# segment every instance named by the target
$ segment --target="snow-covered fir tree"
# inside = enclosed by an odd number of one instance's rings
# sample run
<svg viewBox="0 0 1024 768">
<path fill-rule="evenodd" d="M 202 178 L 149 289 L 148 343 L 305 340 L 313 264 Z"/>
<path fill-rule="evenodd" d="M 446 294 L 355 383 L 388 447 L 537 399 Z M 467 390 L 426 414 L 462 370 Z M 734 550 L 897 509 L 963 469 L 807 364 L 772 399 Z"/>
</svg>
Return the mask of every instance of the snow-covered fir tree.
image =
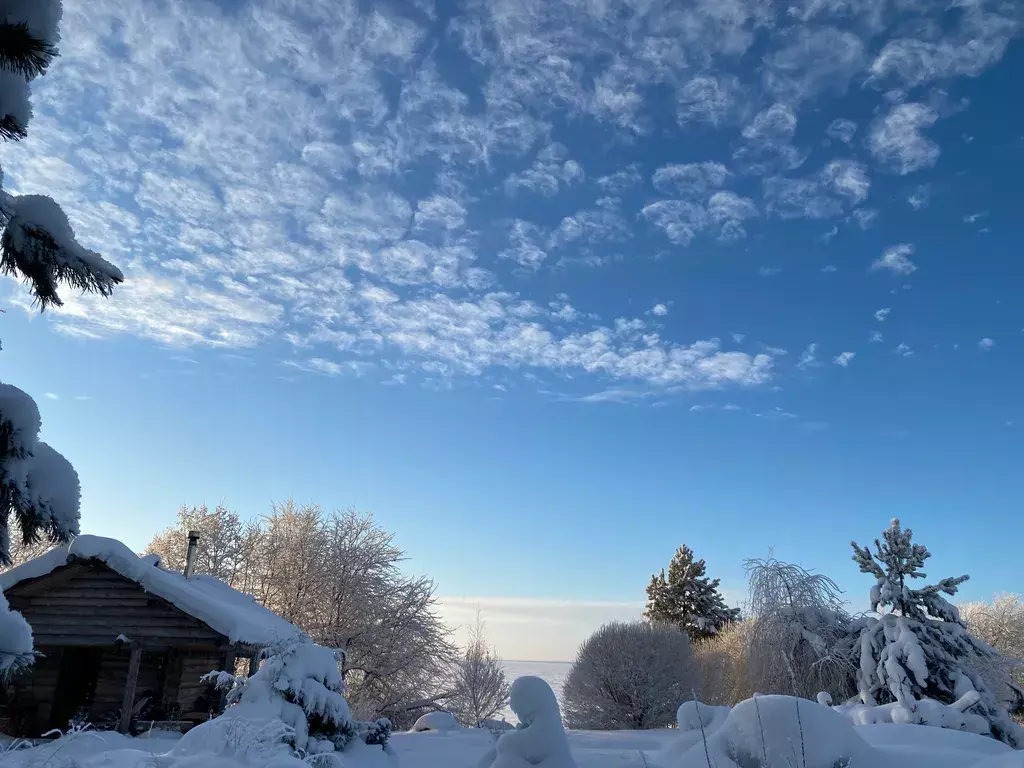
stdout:
<svg viewBox="0 0 1024 768">
<path fill-rule="evenodd" d="M 669 565 L 667 577 L 664 569 L 657 575 L 653 575 L 646 591 L 648 599 L 644 617 L 653 622 L 662 622 L 675 625 L 684 631 L 695 641 L 714 637 L 724 626 L 739 619 L 740 609 L 729 608 L 719 592 L 720 580 L 707 578 L 705 560 L 695 560 L 693 551 L 685 545 L 678 548 Z"/>
<path fill-rule="evenodd" d="M 956 703 L 968 714 L 980 716 L 987 722 L 992 736 L 1016 748 L 1024 748 L 1024 729 L 1015 724 L 979 672 L 997 652 L 967 631 L 956 607 L 941 595 L 954 595 L 968 576 L 951 577 L 917 589 L 910 586 L 911 580 L 927 578 L 922 569 L 930 554 L 925 546 L 913 543 L 911 529 L 902 527 L 898 519 L 893 519 L 890 525 L 874 543 L 875 549 L 852 542 L 854 560 L 862 571 L 876 577 L 876 583 L 871 590 L 871 609 L 879 616 L 864 618 L 852 652 L 860 659 L 857 680 L 859 696 L 864 705 L 872 706 L 896 702 L 911 713 L 918 711 L 921 701 L 926 699 L 949 705 Z"/>
<path fill-rule="evenodd" d="M 233 720 L 260 725 L 259 730 L 280 740 L 281 744 L 314 764 L 332 767 L 348 765 L 337 756 L 356 742 L 382 747 L 387 752 L 391 726 L 387 719 L 379 719 L 375 723 L 354 721 L 344 694 L 344 684 L 341 673 L 342 652 L 314 644 L 306 638 L 284 641 L 268 649 L 259 670 L 251 677 L 247 678 L 224 672 L 212 672 L 203 679 L 215 682 L 219 689 L 227 690 L 226 701 L 228 708 L 222 717 L 223 723 L 210 723 L 213 729 L 230 728 Z"/>
<path fill-rule="evenodd" d="M 80 505 L 80 488 L 78 476 L 71 464 L 59 453 L 38 439 L 41 421 L 37 405 L 29 395 L 16 387 L 0 383 L 0 564 L 10 564 L 11 528 L 24 542 L 35 542 L 44 536 L 55 542 L 66 542 L 78 532 Z M 10 611 L 5 598 L 0 593 L 0 677 L 33 662 L 32 630 L 20 614 Z"/>
<path fill-rule="evenodd" d="M 12 195 L 0 189 L 0 271 L 11 276 L 24 279 L 41 310 L 62 303 L 57 291 L 59 284 L 107 296 L 123 278 L 122 273 L 98 254 L 80 245 L 64 212 L 54 200 L 44 195 Z M 61 0 L 3 0 L 0 4 L 0 138 L 10 141 L 25 138 L 32 113 L 28 84 L 37 77 L 42 76 L 57 55 L 58 26 L 62 13 Z"/>
</svg>

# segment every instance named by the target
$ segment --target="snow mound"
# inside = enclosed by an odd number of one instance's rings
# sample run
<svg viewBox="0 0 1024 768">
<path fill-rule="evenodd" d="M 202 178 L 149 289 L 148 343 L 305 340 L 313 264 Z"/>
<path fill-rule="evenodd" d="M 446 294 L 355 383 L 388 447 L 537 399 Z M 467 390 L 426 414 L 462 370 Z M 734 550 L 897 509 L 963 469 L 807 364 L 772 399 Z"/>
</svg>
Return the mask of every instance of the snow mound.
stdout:
<svg viewBox="0 0 1024 768">
<path fill-rule="evenodd" d="M 250 596 L 240 593 L 217 579 L 203 575 L 195 575 L 187 579 L 179 572 L 161 569 L 158 559 L 146 556 L 140 557 L 118 540 L 89 535 L 80 535 L 68 546 L 60 547 L 0 575 L 0 590 L 6 590 L 23 581 L 43 576 L 75 560 L 99 560 L 122 576 L 137 583 L 146 591 L 166 600 L 235 642 L 261 647 L 274 644 L 309 639 L 297 627 L 259 604 Z"/>
<path fill-rule="evenodd" d="M 548 682 L 536 676 L 524 676 L 515 680 L 510 690 L 510 706 L 521 722 L 516 729 L 501 736 L 494 747 L 479 764 L 479 768 L 576 768 L 576 764 L 571 754 L 556 698 Z"/>
<path fill-rule="evenodd" d="M 742 768 L 746 766 L 799 766 L 803 768 L 834 768 L 847 765 L 859 765 L 883 768 L 893 764 L 888 758 L 874 749 L 858 735 L 848 719 L 828 708 L 811 701 L 787 696 L 758 696 L 735 706 L 717 729 L 710 735 L 700 738 L 681 755 L 669 748 L 661 761 L 662 768 Z M 705 714 L 700 709 L 701 721 Z"/>
<path fill-rule="evenodd" d="M 715 706 L 709 705 L 693 700 L 682 703 L 677 711 L 677 725 L 681 733 L 703 730 L 705 736 L 711 735 L 726 721 L 732 708 L 725 706 Z"/>
<path fill-rule="evenodd" d="M 460 728 L 459 724 L 451 713 L 445 712 L 430 712 L 419 717 L 410 730 L 414 732 L 437 731 L 448 731 Z"/>
</svg>

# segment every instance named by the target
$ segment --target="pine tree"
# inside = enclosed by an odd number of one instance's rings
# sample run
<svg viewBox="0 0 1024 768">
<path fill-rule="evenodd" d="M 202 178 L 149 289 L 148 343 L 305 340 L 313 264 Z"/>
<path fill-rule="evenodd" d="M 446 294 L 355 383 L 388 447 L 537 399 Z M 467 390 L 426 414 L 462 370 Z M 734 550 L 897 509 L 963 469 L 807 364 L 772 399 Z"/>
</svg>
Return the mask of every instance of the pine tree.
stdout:
<svg viewBox="0 0 1024 768">
<path fill-rule="evenodd" d="M 63 304 L 56 290 L 61 282 L 86 292 L 109 296 L 114 285 L 123 282 L 123 273 L 98 254 L 81 246 L 77 241 L 68 219 L 58 204 L 45 195 L 11 195 L 0 189 L 0 272 L 25 279 L 41 310 Z M 0 9 L 0 138 L 10 141 L 24 139 L 32 112 L 29 100 L 29 82 L 44 74 L 57 54 L 58 25 L 62 12 L 61 0 L 4 0 Z"/>
<path fill-rule="evenodd" d="M 684 631 L 695 641 L 714 637 L 726 625 L 739 619 L 740 610 L 727 607 L 718 589 L 721 580 L 707 578 L 705 560 L 695 560 L 693 551 L 684 544 L 676 552 L 669 565 L 667 579 L 664 569 L 657 575 L 653 575 L 647 589 L 648 602 L 644 615 L 649 621 L 672 624 Z"/>
<path fill-rule="evenodd" d="M 852 542 L 853 558 L 862 572 L 873 575 L 877 580 L 870 593 L 872 609 L 880 618 L 865 618 L 852 653 L 860 661 L 857 679 L 859 695 L 863 703 L 870 706 L 896 702 L 912 715 L 922 710 L 921 701 L 927 699 L 947 705 L 957 703 L 964 712 L 984 719 L 992 736 L 1017 748 L 1024 747 L 1024 729 L 1015 724 L 979 672 L 998 653 L 969 633 L 961 619 L 957 608 L 943 597 L 943 593 L 952 596 L 969 576 L 950 577 L 916 590 L 909 585 L 910 580 L 927 578 L 921 570 L 930 554 L 925 546 L 913 543 L 911 529 L 902 527 L 899 519 L 893 519 L 880 540 L 875 540 L 875 551 Z"/>
</svg>

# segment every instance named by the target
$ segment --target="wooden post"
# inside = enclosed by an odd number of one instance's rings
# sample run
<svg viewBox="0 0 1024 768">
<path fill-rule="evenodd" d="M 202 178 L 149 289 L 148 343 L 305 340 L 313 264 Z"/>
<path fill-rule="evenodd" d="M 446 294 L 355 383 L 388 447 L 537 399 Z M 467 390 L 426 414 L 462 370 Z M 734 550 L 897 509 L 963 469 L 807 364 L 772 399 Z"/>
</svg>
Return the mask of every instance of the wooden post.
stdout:
<svg viewBox="0 0 1024 768">
<path fill-rule="evenodd" d="M 256 674 L 259 668 L 260 652 L 256 652 L 249 658 L 248 672 L 248 676 L 250 677 Z"/>
<path fill-rule="evenodd" d="M 138 645 L 133 645 L 129 665 L 124 694 L 121 707 L 121 713 L 118 728 L 118 733 L 127 734 L 129 730 L 137 683 L 138 675 L 142 654 L 142 648 Z"/>
</svg>

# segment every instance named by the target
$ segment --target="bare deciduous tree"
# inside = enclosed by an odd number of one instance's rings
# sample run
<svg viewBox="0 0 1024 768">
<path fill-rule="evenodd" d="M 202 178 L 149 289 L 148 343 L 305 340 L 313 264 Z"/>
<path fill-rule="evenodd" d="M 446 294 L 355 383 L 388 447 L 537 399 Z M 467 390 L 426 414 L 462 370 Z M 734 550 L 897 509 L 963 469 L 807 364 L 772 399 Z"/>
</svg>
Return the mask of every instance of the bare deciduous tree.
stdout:
<svg viewBox="0 0 1024 768">
<path fill-rule="evenodd" d="M 563 691 L 563 711 L 567 727 L 577 729 L 608 730 L 635 730 L 665 727 L 673 723 L 678 706 L 692 695 L 696 682 L 692 650 L 687 635 L 674 626 L 637 621 L 629 623 L 613 622 L 600 628 L 583 643 L 567 677 Z"/>
<path fill-rule="evenodd" d="M 509 687 L 504 670 L 502 660 L 494 655 L 487 645 L 486 628 L 479 611 L 476 622 L 470 629 L 469 639 L 463 654 L 455 662 L 452 673 L 452 688 L 454 692 L 448 701 L 448 708 L 462 724 L 471 727 L 478 727 L 482 721 L 490 719 L 509 703 Z"/>
</svg>

